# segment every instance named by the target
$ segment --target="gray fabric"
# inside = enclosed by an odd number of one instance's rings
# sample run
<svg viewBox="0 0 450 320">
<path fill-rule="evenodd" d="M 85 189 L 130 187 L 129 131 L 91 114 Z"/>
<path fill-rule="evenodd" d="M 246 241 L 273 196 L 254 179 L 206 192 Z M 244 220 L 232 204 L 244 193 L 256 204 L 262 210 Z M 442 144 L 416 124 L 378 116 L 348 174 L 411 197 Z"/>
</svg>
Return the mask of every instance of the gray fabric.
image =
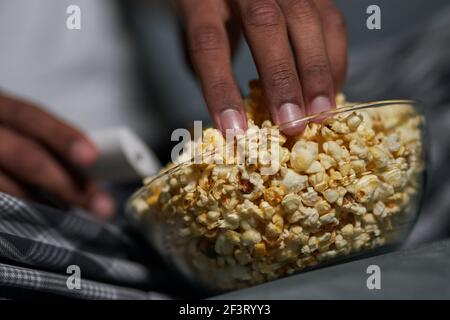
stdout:
<svg viewBox="0 0 450 320">
<path fill-rule="evenodd" d="M 450 160 L 450 136 L 448 132 L 450 125 L 450 7 L 448 6 L 426 24 L 415 30 L 411 30 L 410 34 L 371 46 L 360 51 L 356 51 L 350 58 L 350 64 L 349 77 L 345 91 L 350 99 L 356 101 L 366 101 L 386 99 L 400 99 L 405 98 L 417 100 L 422 103 L 427 117 L 429 154 L 429 162 L 427 167 L 428 177 L 428 190 L 424 197 L 424 203 L 421 215 L 409 241 L 409 245 L 440 239 L 450 236 L 450 168 L 448 164 Z"/>
<path fill-rule="evenodd" d="M 71 297 L 91 299 L 148 299 L 159 295 L 124 287 L 143 286 L 150 286 L 152 282 L 152 275 L 149 268 L 136 261 L 131 260 L 132 253 L 137 254 L 136 245 L 121 229 L 113 225 L 98 222 L 83 214 L 62 212 L 51 208 L 31 205 L 10 196 L 0 193 L 0 288 L 5 287 L 21 288 L 25 291 L 24 298 L 27 291 L 46 292 Z M 81 290 L 70 290 L 66 285 L 66 281 L 69 276 L 66 269 L 73 264 L 80 268 L 82 281 Z"/>
</svg>

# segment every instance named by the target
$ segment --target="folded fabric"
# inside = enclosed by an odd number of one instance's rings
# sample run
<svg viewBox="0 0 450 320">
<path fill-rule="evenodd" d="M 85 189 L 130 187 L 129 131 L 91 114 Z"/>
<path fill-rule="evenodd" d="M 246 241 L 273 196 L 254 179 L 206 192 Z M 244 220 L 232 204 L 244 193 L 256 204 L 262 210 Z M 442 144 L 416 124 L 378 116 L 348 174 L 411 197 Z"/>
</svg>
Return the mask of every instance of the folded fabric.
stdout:
<svg viewBox="0 0 450 320">
<path fill-rule="evenodd" d="M 152 275 L 149 268 L 138 261 L 132 260 L 132 257 L 141 255 L 132 239 L 119 228 L 113 225 L 99 222 L 82 213 L 67 213 L 43 206 L 30 204 L 0 192 L 0 289 L 2 289 L 0 296 L 8 293 L 7 288 L 19 288 L 25 291 L 39 291 L 71 297 L 94 299 L 145 299 L 159 297 L 159 295 L 146 293 L 144 289 L 152 286 Z M 71 276 L 70 265 L 80 269 L 81 289 L 69 289 L 66 281 Z M 145 288 L 141 291 L 124 287 Z"/>
</svg>

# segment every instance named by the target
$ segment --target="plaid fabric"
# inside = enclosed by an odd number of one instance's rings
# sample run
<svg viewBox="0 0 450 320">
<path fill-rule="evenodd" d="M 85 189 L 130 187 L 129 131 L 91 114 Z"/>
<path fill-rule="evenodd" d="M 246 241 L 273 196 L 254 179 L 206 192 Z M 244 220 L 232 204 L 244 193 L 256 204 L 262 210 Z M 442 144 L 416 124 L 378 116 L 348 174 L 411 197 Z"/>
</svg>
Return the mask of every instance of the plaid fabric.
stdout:
<svg viewBox="0 0 450 320">
<path fill-rule="evenodd" d="M 135 249 L 132 241 L 120 229 L 113 225 L 100 223 L 81 213 L 75 213 L 67 214 L 51 208 L 31 205 L 0 192 L 0 286 L 19 288 L 27 290 L 36 290 L 64 296 L 91 299 L 145 299 L 159 297 L 155 294 L 149 294 L 144 291 L 134 290 L 111 284 L 116 284 L 132 286 L 140 286 L 151 283 L 151 276 L 149 269 L 138 263 L 126 259 Z M 67 279 L 72 274 L 67 274 L 67 268 L 71 265 L 79 266 L 81 273 L 81 289 L 70 290 L 66 284 Z"/>
<path fill-rule="evenodd" d="M 75 288 L 71 289 L 67 286 L 68 275 L 63 275 L 27 268 L 4 264 L 0 264 L 0 287 L 25 289 L 27 291 L 31 290 L 41 293 L 46 293 L 61 296 L 80 299 L 125 300 L 131 299 L 135 300 L 152 299 L 164 299 L 164 296 L 152 292 L 148 293 L 143 291 L 107 284 L 89 280 L 81 279 L 79 290 Z"/>
</svg>

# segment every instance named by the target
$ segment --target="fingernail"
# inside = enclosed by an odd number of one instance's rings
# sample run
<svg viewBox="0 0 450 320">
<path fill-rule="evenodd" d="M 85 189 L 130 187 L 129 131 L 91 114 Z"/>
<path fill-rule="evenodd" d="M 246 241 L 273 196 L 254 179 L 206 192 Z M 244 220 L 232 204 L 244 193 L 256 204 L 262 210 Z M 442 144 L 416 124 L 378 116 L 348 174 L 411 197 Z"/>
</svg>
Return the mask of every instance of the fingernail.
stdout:
<svg viewBox="0 0 450 320">
<path fill-rule="evenodd" d="M 72 161 L 76 164 L 82 166 L 88 166 L 93 165 L 96 159 L 97 154 L 95 148 L 92 147 L 88 142 L 84 141 L 79 141 L 75 143 L 74 144 L 70 150 L 70 156 Z"/>
<path fill-rule="evenodd" d="M 111 216 L 114 212 L 115 210 L 115 204 L 113 200 L 109 195 L 102 193 L 100 193 L 93 198 L 89 207 L 91 212 L 97 215 L 102 218 L 107 218 Z"/>
<path fill-rule="evenodd" d="M 318 96 L 312 101 L 310 110 L 311 114 L 315 114 L 327 111 L 331 109 L 333 107 L 331 102 L 329 98 L 325 96 Z"/>
<path fill-rule="evenodd" d="M 288 135 L 295 135 L 303 131 L 306 125 L 302 121 L 294 122 L 293 121 L 301 119 L 304 116 L 299 106 L 295 104 L 291 103 L 284 103 L 280 108 L 278 114 L 278 119 L 280 123 L 280 127 L 283 132 Z"/>
<path fill-rule="evenodd" d="M 221 114 L 220 118 L 222 130 L 225 134 L 231 130 L 233 132 L 242 132 L 246 127 L 246 123 L 241 113 L 234 109 L 225 109 Z"/>
</svg>

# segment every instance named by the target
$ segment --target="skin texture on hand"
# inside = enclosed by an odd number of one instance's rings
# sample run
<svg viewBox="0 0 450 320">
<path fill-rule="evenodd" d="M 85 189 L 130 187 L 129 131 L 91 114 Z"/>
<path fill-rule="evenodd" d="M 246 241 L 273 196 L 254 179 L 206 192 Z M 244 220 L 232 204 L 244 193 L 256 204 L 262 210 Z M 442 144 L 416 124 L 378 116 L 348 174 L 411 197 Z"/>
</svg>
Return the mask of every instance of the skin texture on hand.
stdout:
<svg viewBox="0 0 450 320">
<path fill-rule="evenodd" d="M 96 147 L 81 132 L 37 107 L 25 102 L 0 94 L 0 191 L 16 196 L 27 199 L 39 200 L 31 189 L 38 189 L 53 195 L 67 204 L 87 209 L 101 218 L 109 217 L 114 212 L 114 203 L 110 196 L 101 190 L 91 181 L 79 173 L 80 169 L 94 164 L 98 156 Z"/>
<path fill-rule="evenodd" d="M 225 133 L 227 129 L 246 129 L 247 123 L 242 100 L 237 84 L 232 73 L 231 60 L 231 50 L 235 45 L 239 32 L 243 31 L 245 38 L 249 45 L 262 82 L 272 117 L 276 124 L 285 124 L 307 115 L 322 112 L 335 107 L 335 96 L 344 81 L 347 64 L 347 41 L 344 19 L 331 0 L 179 0 L 184 19 L 189 51 L 193 66 L 199 78 L 208 108 L 217 126 Z M 284 132 L 290 136 L 301 132 L 304 128 L 284 125 Z"/>
</svg>

